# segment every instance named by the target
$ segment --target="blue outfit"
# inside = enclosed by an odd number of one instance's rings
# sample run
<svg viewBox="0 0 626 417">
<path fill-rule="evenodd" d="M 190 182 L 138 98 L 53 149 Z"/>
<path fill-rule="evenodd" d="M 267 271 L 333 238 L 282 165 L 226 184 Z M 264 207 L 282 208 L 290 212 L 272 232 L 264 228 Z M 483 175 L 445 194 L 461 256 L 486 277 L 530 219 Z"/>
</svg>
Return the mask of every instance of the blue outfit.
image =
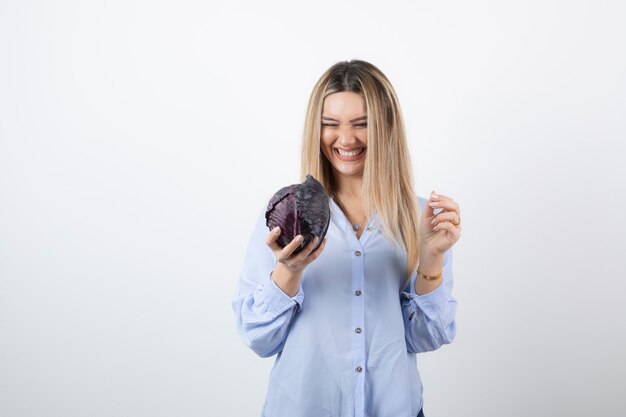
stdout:
<svg viewBox="0 0 626 417">
<path fill-rule="evenodd" d="M 297 295 L 291 297 L 281 290 L 270 277 L 277 260 L 265 242 L 269 230 L 265 223 L 264 212 L 260 215 L 247 249 L 236 295 L 232 300 L 238 331 L 244 342 L 262 358 L 277 355 L 271 372 L 262 417 L 416 417 L 423 405 L 423 390 L 416 364 L 416 354 L 434 350 L 452 341 L 456 332 L 455 315 L 458 301 L 452 296 L 452 248 L 444 253 L 442 282 L 432 293 L 417 295 L 414 289 L 416 273 L 412 274 L 410 283 L 402 289 L 406 276 L 406 255 L 401 247 L 392 244 L 383 234 L 377 212 L 371 217 L 360 238 L 356 236 L 350 223 L 335 201 L 330 198 L 331 219 L 327 234 L 328 240 L 322 254 L 305 268 Z M 418 196 L 419 205 L 423 212 L 427 200 Z"/>
</svg>

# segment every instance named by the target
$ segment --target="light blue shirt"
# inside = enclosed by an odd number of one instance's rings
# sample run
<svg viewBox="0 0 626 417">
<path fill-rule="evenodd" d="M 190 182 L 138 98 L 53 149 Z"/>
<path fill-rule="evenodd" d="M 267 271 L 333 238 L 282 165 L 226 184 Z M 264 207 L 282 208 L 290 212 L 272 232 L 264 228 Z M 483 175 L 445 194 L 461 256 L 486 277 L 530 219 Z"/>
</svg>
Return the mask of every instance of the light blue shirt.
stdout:
<svg viewBox="0 0 626 417">
<path fill-rule="evenodd" d="M 416 364 L 416 353 L 431 351 L 451 342 L 456 334 L 455 317 L 457 302 L 452 295 L 452 248 L 444 253 L 443 281 L 432 293 L 417 295 L 414 289 L 416 273 L 412 274 L 410 282 L 405 288 L 401 288 L 406 276 L 406 255 L 402 249 L 391 244 L 384 236 L 376 213 L 371 217 L 360 238 L 356 237 L 351 225 L 336 203 L 330 199 L 331 217 L 324 252 L 304 270 L 300 288 L 295 296 L 290 297 L 275 284 L 270 275 L 277 261 L 265 241 L 269 232 L 262 210 L 247 249 L 236 295 L 232 301 L 238 330 L 244 342 L 262 358 L 277 355 L 270 376 L 262 417 L 416 417 L 423 404 L 423 390 Z M 423 212 L 426 200 L 418 196 L 419 205 Z"/>
</svg>

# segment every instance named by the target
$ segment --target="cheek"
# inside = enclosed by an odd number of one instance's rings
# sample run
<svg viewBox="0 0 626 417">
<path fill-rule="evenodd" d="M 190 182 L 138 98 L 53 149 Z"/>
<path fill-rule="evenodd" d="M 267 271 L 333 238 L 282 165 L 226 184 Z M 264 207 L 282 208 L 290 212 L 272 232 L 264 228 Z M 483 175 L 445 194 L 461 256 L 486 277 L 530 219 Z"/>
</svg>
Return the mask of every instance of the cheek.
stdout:
<svg viewBox="0 0 626 417">
<path fill-rule="evenodd" d="M 321 142 L 322 146 L 329 146 L 332 142 L 333 138 L 332 137 L 332 133 L 327 131 L 322 131 L 321 136 Z"/>
<path fill-rule="evenodd" d="M 332 142 L 332 138 L 327 132 L 326 134 L 322 133 L 321 135 L 320 142 L 321 147 L 324 153 L 330 152 L 332 150 L 330 149 Z"/>
<path fill-rule="evenodd" d="M 322 153 L 326 158 L 330 160 L 332 155 L 332 149 L 327 145 L 323 143 L 321 145 L 321 149 Z"/>
</svg>

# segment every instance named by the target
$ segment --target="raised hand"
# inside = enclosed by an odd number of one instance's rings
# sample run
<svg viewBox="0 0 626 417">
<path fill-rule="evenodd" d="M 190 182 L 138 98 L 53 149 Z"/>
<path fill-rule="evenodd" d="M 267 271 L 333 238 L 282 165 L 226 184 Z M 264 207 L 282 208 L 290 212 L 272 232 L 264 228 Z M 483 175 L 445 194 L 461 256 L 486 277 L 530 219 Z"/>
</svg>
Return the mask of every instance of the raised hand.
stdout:
<svg viewBox="0 0 626 417">
<path fill-rule="evenodd" d="M 448 196 L 432 192 L 429 198 L 420 220 L 420 244 L 421 250 L 434 255 L 441 255 L 456 243 L 461 235 L 460 205 Z M 435 214 L 434 211 L 439 208 L 444 209 Z"/>
</svg>

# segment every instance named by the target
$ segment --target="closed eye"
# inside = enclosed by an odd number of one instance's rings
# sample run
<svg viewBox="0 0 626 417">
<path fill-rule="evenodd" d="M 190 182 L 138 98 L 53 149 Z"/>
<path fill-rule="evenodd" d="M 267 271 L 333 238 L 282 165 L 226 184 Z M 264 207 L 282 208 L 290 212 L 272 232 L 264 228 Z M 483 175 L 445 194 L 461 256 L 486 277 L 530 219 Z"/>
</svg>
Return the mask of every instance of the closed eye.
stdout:
<svg viewBox="0 0 626 417">
<path fill-rule="evenodd" d="M 329 127 L 336 127 L 340 126 L 338 124 L 334 124 L 322 123 L 322 126 Z M 367 123 L 362 123 L 358 124 L 355 124 L 352 126 L 357 127 L 367 127 Z"/>
</svg>

